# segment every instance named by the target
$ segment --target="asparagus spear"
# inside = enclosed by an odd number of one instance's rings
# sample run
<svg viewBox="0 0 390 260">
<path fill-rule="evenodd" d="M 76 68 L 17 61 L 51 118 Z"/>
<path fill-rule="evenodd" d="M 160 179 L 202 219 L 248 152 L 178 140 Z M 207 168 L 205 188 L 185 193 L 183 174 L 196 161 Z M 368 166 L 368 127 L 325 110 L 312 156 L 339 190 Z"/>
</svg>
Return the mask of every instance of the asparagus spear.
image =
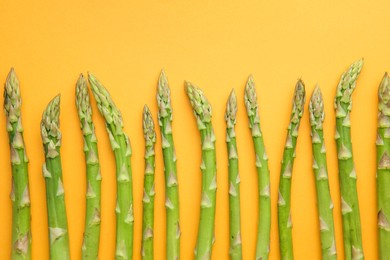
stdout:
<svg viewBox="0 0 390 260">
<path fill-rule="evenodd" d="M 227 103 L 225 115 L 226 125 L 226 141 L 227 145 L 229 162 L 228 161 L 229 181 L 229 210 L 230 232 L 230 249 L 229 253 L 232 260 L 237 260 L 242 259 L 242 244 L 241 240 L 240 217 L 240 181 L 238 163 L 238 158 L 236 142 L 235 130 L 237 107 L 237 101 L 236 96 L 234 90 L 232 90 Z"/>
<path fill-rule="evenodd" d="M 386 72 L 380 84 L 378 94 L 379 98 L 378 111 L 379 109 L 378 120 L 378 134 L 376 143 L 377 147 L 377 186 L 378 208 L 378 222 L 379 244 L 379 255 L 381 260 L 385 260 L 390 259 L 390 221 L 389 223 L 390 211 L 390 155 L 390 78 Z"/>
<path fill-rule="evenodd" d="M 352 107 L 352 93 L 356 86 L 356 81 L 363 65 L 363 60 L 361 59 L 351 65 L 349 69 L 343 73 L 337 88 L 336 96 L 334 102 L 336 113 L 336 132 L 335 137 L 337 145 L 341 199 L 344 245 L 345 257 L 347 260 L 352 259 L 364 259 L 362 244 L 358 197 L 356 186 L 356 175 L 353 158 L 350 128 L 350 114 Z"/>
<path fill-rule="evenodd" d="M 290 119 L 290 122 L 287 133 L 287 137 L 284 149 L 283 158 L 281 165 L 281 169 L 279 186 L 278 205 L 278 218 L 279 230 L 280 252 L 282 260 L 289 260 L 294 259 L 293 253 L 292 234 L 291 207 L 291 181 L 297 140 L 300 121 L 303 114 L 305 101 L 305 89 L 303 81 L 299 79 L 296 85 L 293 101 L 292 112 Z"/>
<path fill-rule="evenodd" d="M 116 259 L 132 259 L 133 251 L 133 228 L 134 224 L 133 207 L 132 178 L 132 173 L 130 157 L 131 157 L 131 147 L 129 138 L 123 131 L 123 122 L 121 114 L 119 110 L 114 103 L 109 93 L 93 74 L 89 74 L 88 76 L 91 88 L 99 110 L 106 122 L 106 128 L 115 157 L 116 165 L 117 187 L 116 225 Z"/>
<path fill-rule="evenodd" d="M 6 80 L 4 90 L 4 109 L 6 116 L 7 129 L 11 153 L 12 179 L 12 190 L 11 194 L 13 218 L 12 225 L 12 243 L 11 258 L 15 260 L 18 259 L 31 259 L 31 248 L 30 199 L 29 192 L 28 169 L 28 159 L 26 153 L 23 137 L 23 130 L 21 118 L 21 101 L 19 81 L 13 68 L 12 68 Z"/>
<path fill-rule="evenodd" d="M 170 96 L 170 91 L 167 79 L 164 71 L 162 71 L 158 82 L 157 101 L 159 109 L 158 119 L 161 132 L 164 163 L 164 169 L 166 193 L 166 221 L 167 253 L 166 258 L 170 260 L 175 260 L 180 258 L 180 236 L 179 213 L 179 204 L 178 183 L 177 176 L 176 157 L 172 132 L 172 110 Z"/>
<path fill-rule="evenodd" d="M 90 102 L 90 98 L 85 79 L 81 73 L 76 85 L 76 105 L 78 110 L 78 114 L 80 122 L 80 126 L 83 134 L 85 159 L 86 163 L 87 186 L 86 201 L 86 212 L 84 238 L 82 249 L 82 259 L 98 259 L 100 232 L 100 224 L 101 220 L 100 216 L 101 208 L 101 180 L 100 167 L 98 153 L 97 141 L 92 120 L 92 110 Z"/>
<path fill-rule="evenodd" d="M 214 226 L 216 203 L 216 161 L 215 140 L 216 140 L 211 120 L 212 116 L 212 110 L 210 104 L 204 95 L 201 89 L 186 81 L 186 91 L 193 109 L 193 112 L 197 121 L 197 125 L 201 136 L 202 162 L 200 167 L 202 172 L 202 183 L 201 204 L 200 221 L 198 233 L 197 245 L 195 251 L 195 258 L 198 260 L 205 260 L 211 258 L 212 248 L 214 237 Z"/>
<path fill-rule="evenodd" d="M 313 91 L 309 106 L 311 130 L 313 157 L 313 170 L 315 174 L 318 206 L 321 237 L 322 259 L 337 259 L 336 253 L 333 214 L 333 204 L 331 198 L 328 179 L 326 156 L 326 151 L 323 133 L 323 123 L 325 115 L 324 112 L 324 103 L 320 89 L 317 85 L 314 91 Z"/>
<path fill-rule="evenodd" d="M 43 114 L 41 124 L 41 135 L 43 143 L 46 162 L 43 165 L 43 175 L 45 179 L 46 187 L 46 194 L 48 214 L 49 233 L 50 245 L 50 259 L 63 260 L 70 258 L 69 247 L 69 241 L 67 223 L 66 210 L 64 196 L 64 190 L 62 176 L 62 169 L 60 153 L 61 141 L 62 136 L 59 127 L 60 101 L 60 95 L 57 95 L 47 106 Z"/>
<path fill-rule="evenodd" d="M 256 166 L 258 178 L 259 201 L 258 230 L 256 252 L 256 259 L 261 259 L 265 260 L 268 259 L 270 244 L 271 213 L 270 186 L 270 176 L 268 164 L 268 157 L 266 153 L 263 137 L 261 132 L 260 121 L 258 110 L 257 98 L 254 80 L 252 76 L 249 76 L 245 90 L 245 101 L 249 122 L 249 127 L 251 130 L 254 147 L 256 158 Z"/>
<path fill-rule="evenodd" d="M 154 184 L 155 162 L 155 147 L 156 137 L 153 120 L 151 113 L 148 107 L 145 105 L 143 113 L 143 128 L 145 143 L 145 161 L 144 184 L 143 207 L 143 220 L 142 229 L 143 233 L 142 244 L 142 250 L 141 254 L 143 259 L 148 260 L 152 260 L 154 255 L 153 252 L 153 238 L 154 216 L 154 201 L 155 191 Z"/>
</svg>

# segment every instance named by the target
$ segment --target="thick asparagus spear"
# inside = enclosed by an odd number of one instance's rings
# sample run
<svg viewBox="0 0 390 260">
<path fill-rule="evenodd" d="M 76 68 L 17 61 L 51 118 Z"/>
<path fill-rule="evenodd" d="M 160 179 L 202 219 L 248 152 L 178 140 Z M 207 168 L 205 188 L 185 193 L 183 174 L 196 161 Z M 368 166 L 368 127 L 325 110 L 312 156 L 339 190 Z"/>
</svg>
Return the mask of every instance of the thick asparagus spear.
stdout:
<svg viewBox="0 0 390 260">
<path fill-rule="evenodd" d="M 378 134 L 376 143 L 377 149 L 377 188 L 378 210 L 378 222 L 379 244 L 379 256 L 381 260 L 385 260 L 390 259 L 390 214 L 390 78 L 386 72 L 380 84 L 378 94 L 379 98 L 378 111 L 379 109 L 378 120 Z"/>
<path fill-rule="evenodd" d="M 326 151 L 323 132 L 323 123 L 325 115 L 324 112 L 324 102 L 320 88 L 317 86 L 313 92 L 312 95 L 309 106 L 311 130 L 313 157 L 313 170 L 315 174 L 317 196 L 321 237 L 322 259 L 337 259 L 336 253 L 333 214 L 333 204 L 331 198 L 328 179 L 328 173 L 326 159 Z"/>
<path fill-rule="evenodd" d="M 230 249 L 229 253 L 232 260 L 237 260 L 242 259 L 242 244 L 241 239 L 240 216 L 240 180 L 238 164 L 238 156 L 236 142 L 235 130 L 237 107 L 237 101 L 236 96 L 234 90 L 232 90 L 227 103 L 225 115 L 226 125 L 226 140 L 228 152 L 229 190 L 229 212 L 230 234 Z"/>
<path fill-rule="evenodd" d="M 60 95 L 57 95 L 47 106 L 43 114 L 41 124 L 41 133 L 46 161 L 43 165 L 43 175 L 45 179 L 46 187 L 46 194 L 48 215 L 50 250 L 50 259 L 57 260 L 64 260 L 70 258 L 69 247 L 69 242 L 66 211 L 64 196 L 64 190 L 62 176 L 62 169 L 60 153 L 61 141 L 62 136 L 59 127 L 60 103 Z"/>
<path fill-rule="evenodd" d="M 281 169 L 279 185 L 278 210 L 279 237 L 281 260 L 289 260 L 294 259 L 293 253 L 292 234 L 291 205 L 291 182 L 293 166 L 295 157 L 295 153 L 299 127 L 301 118 L 303 114 L 305 101 L 305 90 L 304 83 L 299 79 L 296 85 L 293 101 L 292 112 L 290 119 L 290 123 L 288 127 L 286 143 L 284 148 L 283 159 L 281 165 Z"/>
<path fill-rule="evenodd" d="M 11 153 L 12 179 L 12 190 L 11 194 L 13 218 L 12 225 L 12 243 L 11 258 L 15 260 L 18 259 L 31 259 L 31 246 L 30 199 L 29 192 L 28 169 L 28 159 L 26 153 L 23 137 L 23 130 L 21 118 L 21 101 L 19 81 L 13 68 L 12 68 L 6 80 L 4 90 L 4 109 L 6 116 L 7 129 Z"/>
<path fill-rule="evenodd" d="M 153 120 L 151 113 L 148 107 L 145 105 L 143 113 L 143 128 L 145 143 L 145 161 L 144 184 L 143 207 L 142 242 L 142 250 L 141 254 L 143 259 L 148 260 L 152 260 L 154 257 L 153 251 L 154 219 L 154 201 L 155 191 L 154 184 L 155 162 L 155 147 L 156 137 Z"/>
<path fill-rule="evenodd" d="M 256 158 L 256 166 L 258 178 L 259 200 L 258 230 L 256 252 L 256 259 L 261 259 L 265 260 L 268 259 L 270 244 L 271 213 L 270 186 L 270 176 L 268 164 L 268 157 L 266 153 L 263 137 L 261 132 L 260 121 L 258 110 L 258 104 L 254 80 L 252 76 L 249 76 L 245 90 L 245 103 L 249 121 L 249 127 L 251 131 L 254 147 Z"/>
<path fill-rule="evenodd" d="M 100 232 L 100 225 L 101 219 L 100 215 L 101 211 L 101 179 L 97 142 L 94 127 L 92 120 L 92 110 L 90 102 L 90 98 L 85 78 L 81 74 L 76 85 L 76 104 L 77 108 L 84 141 L 84 149 L 86 165 L 87 184 L 86 203 L 86 212 L 84 238 L 82 249 L 82 259 L 98 259 Z"/>
<path fill-rule="evenodd" d="M 360 220 L 358 197 L 356 185 L 356 175 L 353 158 L 351 137 L 350 130 L 350 114 L 352 107 L 352 93 L 356 86 L 356 81 L 363 65 L 363 60 L 361 59 L 351 65 L 349 69 L 343 73 L 337 88 L 336 96 L 334 102 L 336 113 L 336 132 L 335 137 L 337 145 L 341 199 L 344 245 L 345 257 L 347 260 L 352 259 L 364 259 L 362 244 Z"/>
<path fill-rule="evenodd" d="M 130 157 L 131 157 L 131 147 L 129 138 L 123 131 L 123 122 L 121 114 L 119 110 L 114 103 L 109 93 L 94 75 L 88 74 L 89 82 L 99 110 L 106 122 L 106 128 L 115 157 L 116 165 L 117 187 L 116 225 L 116 259 L 132 259 L 133 251 L 133 228 L 134 224 L 133 205 L 132 178 L 132 173 Z"/>
<path fill-rule="evenodd" d="M 214 226 L 216 203 L 216 170 L 216 159 L 215 140 L 216 140 L 212 124 L 212 110 L 210 104 L 204 95 L 201 89 L 186 81 L 186 91 L 193 109 L 193 112 L 197 121 L 197 125 L 201 136 L 202 162 L 200 167 L 202 172 L 202 182 L 201 205 L 200 220 L 197 243 L 195 251 L 195 258 L 198 260 L 206 260 L 211 258 L 212 248 L 214 237 Z"/>
<path fill-rule="evenodd" d="M 180 258 L 180 236 L 179 213 L 179 200 L 178 183 L 176 161 L 176 157 L 172 132 L 172 109 L 170 97 L 170 91 L 167 79 L 163 70 L 158 81 L 157 101 L 159 109 L 158 119 L 161 132 L 164 163 L 164 169 L 166 193 L 166 227 L 167 249 L 166 259 L 171 260 L 175 260 Z"/>
</svg>

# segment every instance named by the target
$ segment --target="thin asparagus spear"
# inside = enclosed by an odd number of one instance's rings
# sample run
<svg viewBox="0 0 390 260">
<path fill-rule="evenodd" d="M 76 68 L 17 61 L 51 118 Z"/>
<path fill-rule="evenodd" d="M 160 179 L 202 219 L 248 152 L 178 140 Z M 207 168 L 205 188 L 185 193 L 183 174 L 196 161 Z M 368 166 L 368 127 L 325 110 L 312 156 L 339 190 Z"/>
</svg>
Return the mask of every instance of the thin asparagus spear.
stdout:
<svg viewBox="0 0 390 260">
<path fill-rule="evenodd" d="M 229 162 L 228 161 L 229 181 L 229 205 L 230 237 L 230 249 L 229 253 L 232 260 L 237 260 L 242 259 L 242 247 L 240 223 L 240 181 L 238 163 L 238 156 L 236 142 L 235 130 L 237 107 L 237 101 L 236 96 L 234 90 L 232 90 L 227 103 L 225 115 L 226 125 L 226 141 L 227 145 Z"/>
<path fill-rule="evenodd" d="M 201 135 L 202 151 L 202 162 L 200 167 L 202 172 L 202 187 L 201 204 L 200 221 L 198 233 L 197 245 L 195 251 L 195 258 L 198 260 L 206 260 L 211 258 L 212 248 L 214 237 L 214 226 L 216 203 L 216 159 L 215 140 L 216 140 L 211 120 L 212 116 L 212 111 L 211 106 L 203 93 L 201 89 L 186 81 L 186 91 L 193 109 L 193 112 L 197 121 L 197 125 Z"/>
<path fill-rule="evenodd" d="M 291 204 L 291 182 L 296 146 L 301 118 L 303 114 L 305 101 L 305 89 L 303 81 L 299 79 L 296 85 L 293 101 L 292 112 L 290 119 L 290 123 L 288 127 L 286 143 L 284 148 L 283 159 L 281 165 L 281 169 L 279 186 L 278 209 L 279 238 L 281 259 L 284 260 L 289 260 L 294 259 L 293 251 L 292 236 Z"/>
<path fill-rule="evenodd" d="M 6 80 L 4 90 L 4 109 L 6 116 L 7 129 L 9 140 L 11 155 L 12 177 L 12 190 L 11 194 L 13 218 L 12 225 L 12 244 L 11 257 L 13 260 L 20 259 L 31 259 L 31 235 L 29 183 L 28 178 L 28 159 L 26 153 L 23 136 L 23 130 L 21 118 L 21 101 L 19 81 L 13 68 L 12 68 Z"/>
<path fill-rule="evenodd" d="M 271 211 L 270 188 L 270 176 L 268 164 L 268 157 L 266 153 L 263 137 L 261 132 L 260 121 L 258 110 L 258 104 L 254 80 L 252 76 L 249 76 L 245 90 L 245 103 L 249 121 L 249 127 L 251 131 L 253 142 L 256 158 L 256 166 L 258 178 L 259 200 L 259 204 L 258 229 L 256 251 L 256 259 L 260 259 L 264 260 L 268 259 L 270 246 Z"/>
<path fill-rule="evenodd" d="M 390 78 L 386 72 L 380 84 L 378 94 L 379 98 L 378 111 L 379 109 L 378 120 L 378 134 L 376 143 L 377 149 L 377 187 L 378 209 L 378 222 L 379 244 L 379 256 L 381 260 L 385 260 L 390 259 L 390 224 L 389 220 L 390 216 Z"/>
<path fill-rule="evenodd" d="M 326 151 L 323 133 L 323 122 L 325 117 L 324 110 L 324 103 L 320 89 L 317 85 L 314 91 L 313 91 L 309 106 L 311 130 L 313 157 L 313 170 L 315 174 L 318 206 L 321 237 L 322 257 L 323 260 L 328 260 L 337 259 L 336 252 L 333 215 L 333 204 L 331 198 L 328 179 L 328 173 L 326 159 Z"/>
<path fill-rule="evenodd" d="M 134 225 L 133 204 L 132 179 L 132 173 L 130 157 L 131 157 L 131 147 L 129 138 L 123 131 L 123 122 L 121 114 L 119 110 L 114 103 L 109 93 L 94 75 L 90 74 L 88 76 L 90 85 L 99 110 L 106 122 L 106 128 L 115 157 L 116 165 L 117 187 L 116 225 L 116 259 L 132 259 L 133 251 L 133 229 Z"/>
<path fill-rule="evenodd" d="M 78 114 L 80 122 L 80 126 L 83 134 L 85 159 L 86 163 L 87 186 L 86 201 L 86 212 L 84 238 L 82 249 L 82 259 L 98 259 L 100 233 L 101 211 L 101 177 L 97 143 L 92 116 L 92 110 L 90 102 L 90 98 L 85 79 L 81 73 L 76 85 L 76 105 L 78 110 Z"/>
<path fill-rule="evenodd" d="M 153 249 L 153 242 L 154 214 L 154 201 L 155 191 L 154 184 L 155 162 L 155 147 L 156 137 L 153 120 L 151 113 L 148 107 L 145 105 L 143 113 L 143 128 L 145 143 L 145 161 L 144 184 L 143 207 L 143 217 L 142 232 L 143 235 L 142 240 L 142 250 L 141 254 L 143 259 L 147 260 L 151 260 L 154 258 Z"/>
<path fill-rule="evenodd" d="M 337 145 L 338 157 L 338 162 L 340 185 L 343 228 L 345 259 L 353 259 L 364 259 L 362 244 L 359 207 L 357 190 L 356 185 L 356 173 L 354 165 L 350 129 L 350 114 L 352 107 L 352 93 L 356 86 L 356 81 L 363 65 L 363 60 L 361 59 L 351 65 L 349 69 L 342 75 L 338 85 L 334 104 L 336 112 L 336 132 L 335 137 Z"/>
<path fill-rule="evenodd" d="M 180 236 L 179 213 L 179 202 L 178 183 L 176 161 L 176 157 L 172 132 L 172 110 L 170 96 L 170 91 L 167 79 L 164 71 L 162 71 L 158 82 L 157 101 L 159 109 L 158 119 L 161 132 L 164 163 L 165 186 L 166 190 L 166 224 L 167 250 L 166 259 L 171 260 L 175 260 L 180 258 Z"/>
<path fill-rule="evenodd" d="M 43 114 L 41 124 L 41 135 L 43 143 L 46 161 L 43 165 L 43 175 L 45 179 L 46 187 L 46 193 L 48 216 L 50 247 L 50 259 L 55 260 L 64 260 L 70 258 L 69 245 L 66 210 L 64 196 L 64 190 L 62 176 L 62 169 L 60 153 L 61 141 L 62 136 L 59 127 L 60 103 L 60 95 L 57 95 L 47 106 Z"/>
</svg>

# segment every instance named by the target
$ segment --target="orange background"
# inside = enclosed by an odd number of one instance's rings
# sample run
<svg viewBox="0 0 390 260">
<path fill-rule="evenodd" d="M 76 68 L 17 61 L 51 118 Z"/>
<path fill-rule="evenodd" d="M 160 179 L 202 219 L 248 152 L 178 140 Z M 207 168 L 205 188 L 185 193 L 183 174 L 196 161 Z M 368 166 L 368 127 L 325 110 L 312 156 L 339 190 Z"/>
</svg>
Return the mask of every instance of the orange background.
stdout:
<svg viewBox="0 0 390 260">
<path fill-rule="evenodd" d="M 335 208 L 334 212 L 338 255 L 343 256 L 341 217 L 335 143 L 333 139 L 335 125 L 333 99 L 340 75 L 356 59 L 364 56 L 365 62 L 353 99 L 354 104 L 351 118 L 363 232 L 364 251 L 367 259 L 377 259 L 377 249 L 375 175 L 375 148 L 377 101 L 377 89 L 384 72 L 390 68 L 389 1 L 366 1 L 362 0 L 330 1 L 307 0 L 293 1 L 167 1 L 26 1 L 3 1 L 0 6 L 0 82 L 4 81 L 11 66 L 15 67 L 21 82 L 23 119 L 26 145 L 30 159 L 30 184 L 32 207 L 33 257 L 37 259 L 48 259 L 48 238 L 44 180 L 40 169 L 44 159 L 39 129 L 41 114 L 49 100 L 57 93 L 61 93 L 61 129 L 63 133 L 62 157 L 72 259 L 80 259 L 84 224 L 86 183 L 82 138 L 75 106 L 75 83 L 80 72 L 92 71 L 108 88 L 123 114 L 126 130 L 132 140 L 135 207 L 135 258 L 140 259 L 144 144 L 141 121 L 143 104 L 148 104 L 157 119 L 156 87 L 160 69 L 165 68 L 171 85 L 174 114 L 173 130 L 177 152 L 181 210 L 182 246 L 181 259 L 192 259 L 196 238 L 199 214 L 200 194 L 200 140 L 190 106 L 184 90 L 183 80 L 188 80 L 203 88 L 213 107 L 213 121 L 217 138 L 218 184 L 216 223 L 216 241 L 213 252 L 213 259 L 228 259 L 228 192 L 224 113 L 226 100 L 231 89 L 235 87 L 239 102 L 237 133 L 241 177 L 242 225 L 243 254 L 245 259 L 254 259 L 257 222 L 257 192 L 254 154 L 243 101 L 243 91 L 247 77 L 251 72 L 256 80 L 262 128 L 270 163 L 272 187 L 272 210 L 271 259 L 279 259 L 276 206 L 280 164 L 291 107 L 293 89 L 297 78 L 303 77 L 309 97 L 316 83 L 322 87 L 326 108 L 325 135 L 328 152 L 329 177 Z M 294 248 L 296 259 L 320 259 L 320 244 L 309 130 L 307 108 L 301 126 L 292 186 L 292 208 Z M 114 160 L 102 119 L 93 100 L 94 119 L 99 144 L 103 181 L 102 215 L 100 259 L 113 259 L 115 244 L 115 181 Z M 11 204 L 9 197 L 11 178 L 9 153 L 5 125 L 5 116 L 0 117 L 0 164 L 3 170 L 0 176 L 0 259 L 6 259 L 10 256 L 11 234 Z M 163 259 L 165 254 L 165 220 L 163 170 L 159 128 L 156 157 L 155 246 L 156 259 Z"/>
</svg>

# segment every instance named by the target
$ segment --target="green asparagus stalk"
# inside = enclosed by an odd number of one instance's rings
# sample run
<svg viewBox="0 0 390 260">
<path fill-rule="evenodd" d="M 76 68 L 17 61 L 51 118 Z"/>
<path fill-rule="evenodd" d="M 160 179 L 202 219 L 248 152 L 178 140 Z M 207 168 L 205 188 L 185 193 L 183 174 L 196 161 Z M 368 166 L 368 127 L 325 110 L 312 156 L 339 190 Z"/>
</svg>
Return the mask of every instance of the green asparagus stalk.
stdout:
<svg viewBox="0 0 390 260">
<path fill-rule="evenodd" d="M 326 159 L 326 151 L 323 132 L 323 122 L 325 117 L 324 110 L 324 103 L 320 89 L 317 85 L 314 91 L 313 91 L 309 106 L 311 130 L 313 157 L 313 170 L 315 175 L 317 196 L 321 237 L 322 259 L 327 260 L 337 259 L 336 252 L 333 215 L 333 204 L 331 198 L 328 179 L 328 173 Z"/>
<path fill-rule="evenodd" d="M 266 153 L 263 137 L 261 132 L 260 121 L 258 110 L 258 104 L 254 80 L 252 76 L 249 76 L 245 90 L 245 103 L 249 121 L 249 127 L 251 131 L 253 142 L 256 158 L 256 166 L 258 178 L 259 200 L 258 226 L 258 230 L 256 250 L 256 259 L 260 259 L 264 260 L 268 259 L 270 247 L 271 210 L 270 189 L 270 176 L 268 164 L 268 157 Z"/>
<path fill-rule="evenodd" d="M 193 109 L 193 112 L 197 121 L 197 125 L 201 136 L 202 162 L 200 166 L 202 173 L 202 184 L 201 203 L 200 222 L 198 232 L 197 244 L 195 251 L 195 259 L 200 260 L 204 260 L 211 259 L 212 247 L 214 240 L 214 227 L 216 203 L 216 170 L 216 159 L 215 140 L 216 140 L 212 124 L 212 110 L 210 104 L 204 95 L 201 89 L 186 81 L 186 91 Z"/>
<path fill-rule="evenodd" d="M 46 187 L 46 193 L 48 216 L 49 235 L 50 245 L 50 259 L 55 260 L 63 260 L 70 259 L 69 244 L 66 210 L 64 196 L 64 190 L 62 176 L 62 169 L 60 153 L 61 141 L 62 135 L 59 128 L 60 102 L 60 95 L 57 95 L 47 106 L 43 114 L 41 124 L 41 135 L 44 148 L 45 158 L 45 162 L 43 165 L 43 175 L 45 179 Z"/>
<path fill-rule="evenodd" d="M 31 245 L 30 200 L 28 174 L 28 159 L 26 153 L 23 136 L 23 130 L 21 118 L 21 99 L 19 81 L 13 68 L 12 68 L 6 80 L 4 90 L 4 109 L 6 116 L 6 124 L 9 140 L 11 155 L 12 177 L 12 190 L 11 194 L 13 218 L 12 225 L 12 244 L 11 257 L 13 260 L 20 259 L 31 259 Z"/>
<path fill-rule="evenodd" d="M 229 208 L 230 240 L 230 249 L 229 253 L 232 260 L 238 260 L 242 259 L 242 244 L 241 239 L 240 216 L 240 180 L 238 164 L 238 156 L 236 142 L 235 129 L 237 109 L 237 101 L 236 96 L 234 90 L 232 90 L 227 103 L 225 115 L 226 125 L 226 140 L 228 153 L 229 191 Z"/>
<path fill-rule="evenodd" d="M 131 157 L 131 147 L 129 138 L 123 131 L 123 122 L 121 114 L 119 110 L 114 103 L 109 93 L 94 75 L 88 74 L 89 82 L 99 110 L 106 122 L 106 127 L 113 152 L 114 152 L 116 164 L 117 188 L 116 224 L 116 259 L 132 259 L 133 251 L 133 229 L 134 225 L 133 204 L 132 179 L 132 173 L 130 157 Z"/>
<path fill-rule="evenodd" d="M 386 72 L 380 84 L 378 94 L 379 98 L 378 111 L 379 109 L 378 120 L 378 134 L 376 143 L 377 149 L 377 188 L 378 210 L 378 223 L 379 245 L 379 256 L 381 260 L 385 260 L 390 259 L 390 221 L 389 223 L 390 215 L 390 137 L 390 78 Z"/>
<path fill-rule="evenodd" d="M 86 165 L 87 184 L 86 203 L 86 212 L 84 238 L 82 248 L 82 259 L 98 259 L 100 233 L 101 211 L 101 180 L 100 167 L 98 153 L 97 141 L 95 133 L 94 126 L 92 119 L 92 110 L 90 102 L 90 98 L 85 79 L 81 73 L 76 85 L 76 104 L 84 141 L 84 150 Z"/>
<path fill-rule="evenodd" d="M 170 97 L 170 90 L 166 76 L 164 71 L 162 71 L 158 82 L 157 101 L 159 109 L 158 118 L 161 133 L 164 164 L 165 185 L 166 191 L 166 228 L 167 250 L 166 259 L 171 260 L 175 260 L 180 258 L 180 236 L 179 213 L 179 200 L 178 183 L 176 161 L 176 156 L 172 132 L 172 109 Z"/>
<path fill-rule="evenodd" d="M 356 185 L 356 173 L 354 165 L 350 129 L 351 125 L 350 120 L 350 114 L 352 107 L 352 93 L 356 86 L 356 81 L 363 65 L 363 60 L 361 59 L 351 65 L 349 69 L 343 73 L 337 88 L 336 96 L 334 102 L 336 113 L 336 132 L 335 137 L 337 145 L 341 200 L 344 244 L 345 259 L 364 259 L 362 244 L 360 219 L 358 197 Z"/>
<path fill-rule="evenodd" d="M 155 188 L 154 184 L 155 162 L 155 147 L 156 137 L 153 120 L 151 113 L 148 107 L 145 105 L 143 113 L 143 128 L 145 143 L 145 162 L 144 183 L 143 208 L 142 241 L 142 250 L 141 254 L 143 260 L 150 260 L 154 259 L 153 249 L 154 219 L 154 204 Z"/>
<path fill-rule="evenodd" d="M 280 252 L 282 260 L 290 260 L 294 259 L 293 251 L 292 236 L 291 204 L 291 181 L 297 141 L 300 122 L 304 110 L 305 98 L 305 86 L 301 79 L 297 81 L 293 101 L 292 112 L 288 128 L 286 141 L 284 149 L 283 158 L 281 165 L 281 169 L 279 185 L 278 206 L 278 220 L 279 232 Z"/>
</svg>

